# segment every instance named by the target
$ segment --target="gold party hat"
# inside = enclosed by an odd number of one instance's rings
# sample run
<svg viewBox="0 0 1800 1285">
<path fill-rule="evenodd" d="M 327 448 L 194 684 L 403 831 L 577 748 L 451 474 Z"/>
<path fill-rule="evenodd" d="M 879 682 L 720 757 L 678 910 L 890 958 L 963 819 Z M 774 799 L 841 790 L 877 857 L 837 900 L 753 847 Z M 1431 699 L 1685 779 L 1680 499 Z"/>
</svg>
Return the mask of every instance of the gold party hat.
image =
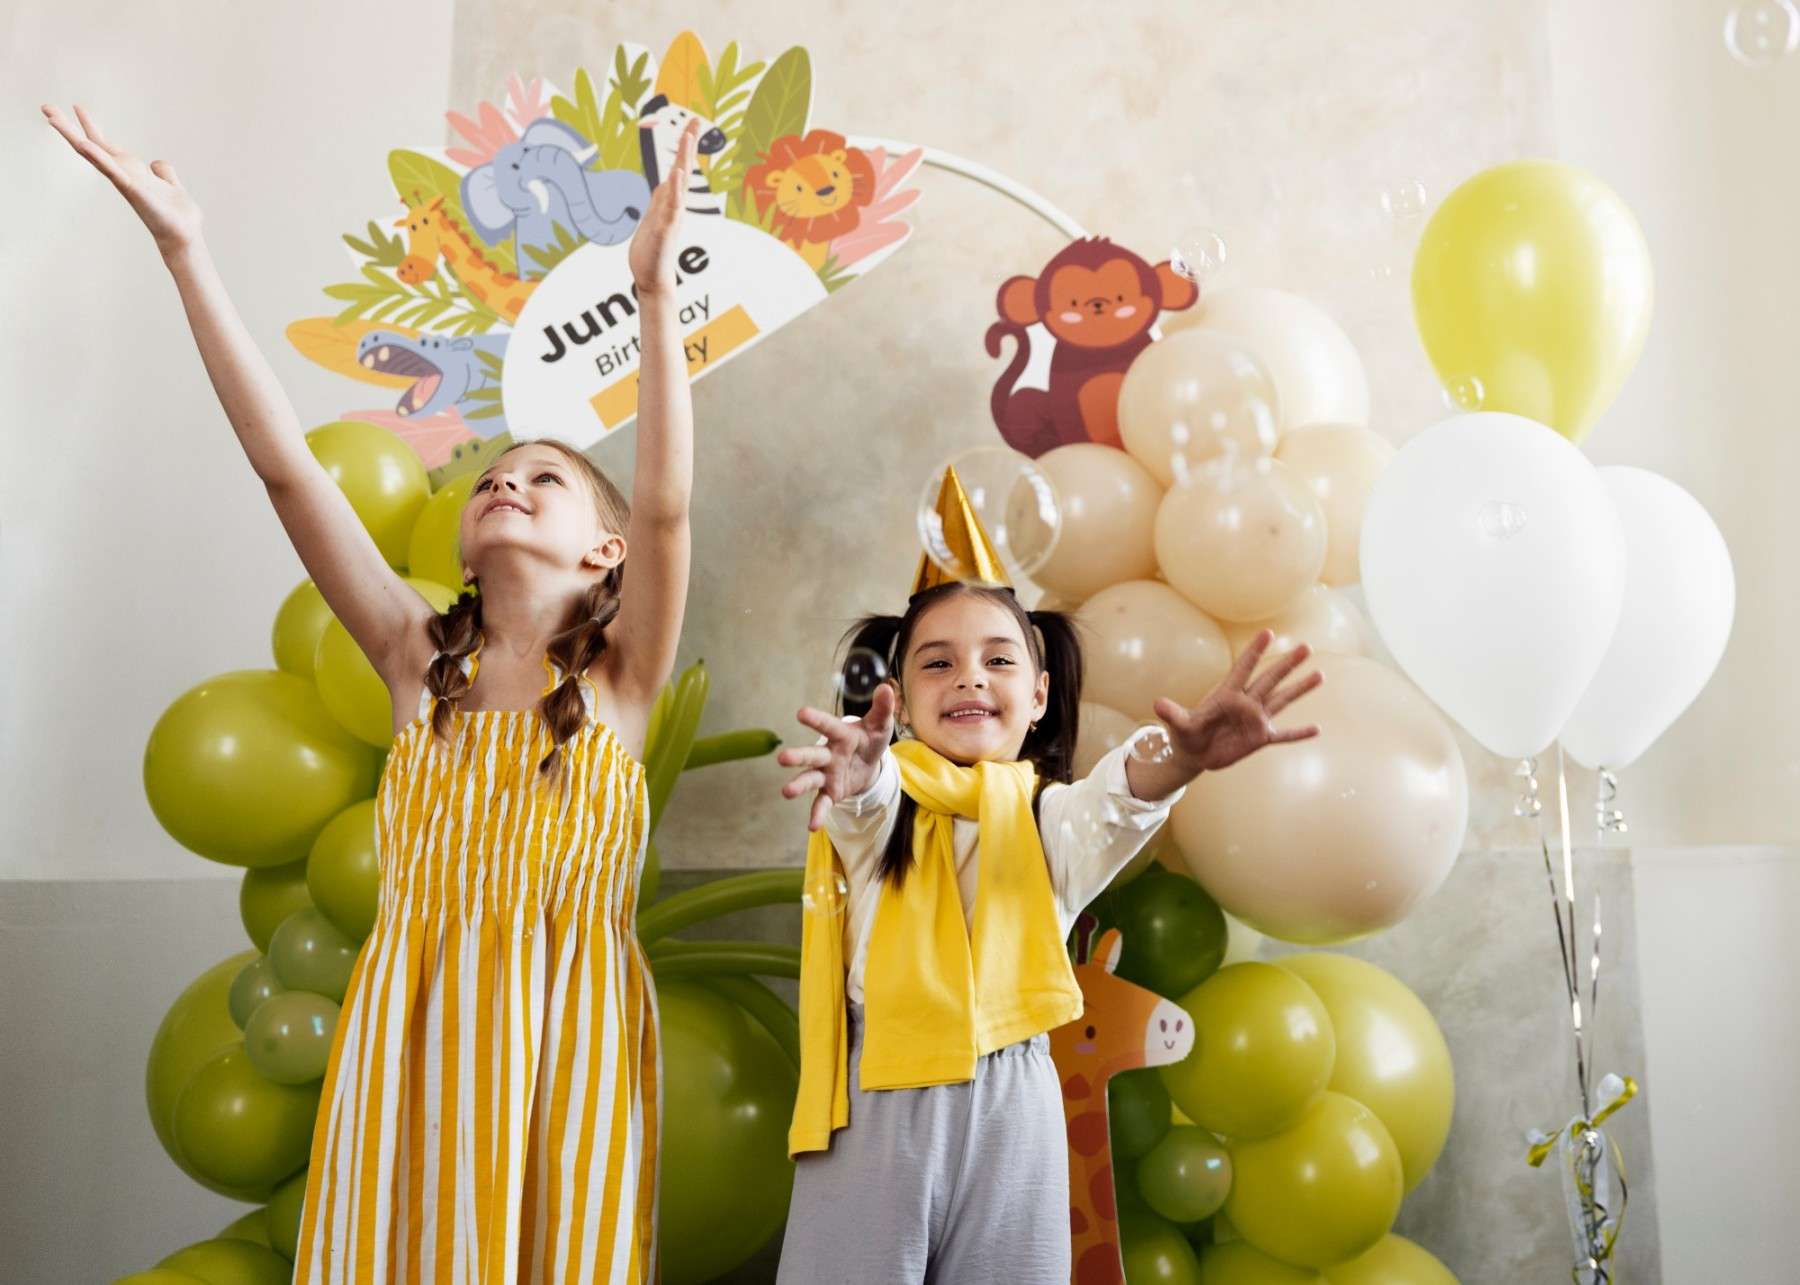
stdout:
<svg viewBox="0 0 1800 1285">
<path fill-rule="evenodd" d="M 923 533 L 928 553 L 922 555 L 912 590 L 913 594 L 953 581 L 969 581 L 1011 587 L 1011 582 L 953 466 L 945 469 L 933 517 L 926 518 L 927 530 Z M 946 566 L 960 569 L 958 574 L 947 570 Z"/>
</svg>

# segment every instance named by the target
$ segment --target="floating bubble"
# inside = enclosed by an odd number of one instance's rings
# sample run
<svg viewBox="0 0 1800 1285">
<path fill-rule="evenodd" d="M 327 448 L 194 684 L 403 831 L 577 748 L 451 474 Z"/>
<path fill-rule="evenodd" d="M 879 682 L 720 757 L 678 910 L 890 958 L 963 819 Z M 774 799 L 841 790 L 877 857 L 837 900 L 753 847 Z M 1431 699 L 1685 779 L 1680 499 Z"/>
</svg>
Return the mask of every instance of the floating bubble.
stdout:
<svg viewBox="0 0 1800 1285">
<path fill-rule="evenodd" d="M 1210 227 L 1198 226 L 1184 231 L 1177 239 L 1170 253 L 1170 268 L 1179 275 L 1202 285 L 1224 266 L 1228 254 L 1226 244 L 1220 234 Z"/>
<path fill-rule="evenodd" d="M 1407 180 L 1380 193 L 1379 200 L 1383 213 L 1397 224 L 1407 224 L 1422 219 L 1428 205 L 1428 195 L 1424 183 L 1416 178 Z"/>
<path fill-rule="evenodd" d="M 1007 447 L 985 446 L 965 450 L 932 472 L 919 497 L 917 525 L 923 549 L 934 564 L 951 579 L 986 581 L 960 526 L 954 523 L 947 529 L 937 505 L 946 470 L 954 467 L 975 516 L 1011 581 L 1026 579 L 1051 556 L 1061 532 L 1061 505 L 1051 481 L 1028 457 Z"/>
<path fill-rule="evenodd" d="M 1724 42 L 1730 55 L 1745 65 L 1758 67 L 1773 64 L 1800 47 L 1800 8 L 1791 0 L 1757 0 L 1732 7 L 1724 20 Z"/>
<path fill-rule="evenodd" d="M 1130 743 L 1129 758 L 1141 763 L 1150 764 L 1162 764 L 1172 760 L 1175 752 L 1166 729 L 1161 726 L 1154 726 L 1135 735 Z"/>
<path fill-rule="evenodd" d="M 836 676 L 839 695 L 847 701 L 864 702 L 871 701 L 876 691 L 889 675 L 883 656 L 868 648 L 852 648 L 847 654 L 842 667 Z"/>
<path fill-rule="evenodd" d="M 843 876 L 834 870 L 829 876 L 808 880 L 803 888 L 801 900 L 804 913 L 835 917 L 845 912 L 848 898 L 848 885 Z"/>
<path fill-rule="evenodd" d="M 1483 535 L 1492 540 L 1505 540 L 1519 534 L 1526 525 L 1526 509 L 1513 502 L 1495 500 L 1483 504 L 1477 515 L 1477 523 Z"/>
<path fill-rule="evenodd" d="M 1450 409 L 1471 412 L 1480 411 L 1485 401 L 1485 388 L 1481 380 L 1473 375 L 1451 377 L 1443 383 L 1443 393 L 1446 404 Z"/>
</svg>

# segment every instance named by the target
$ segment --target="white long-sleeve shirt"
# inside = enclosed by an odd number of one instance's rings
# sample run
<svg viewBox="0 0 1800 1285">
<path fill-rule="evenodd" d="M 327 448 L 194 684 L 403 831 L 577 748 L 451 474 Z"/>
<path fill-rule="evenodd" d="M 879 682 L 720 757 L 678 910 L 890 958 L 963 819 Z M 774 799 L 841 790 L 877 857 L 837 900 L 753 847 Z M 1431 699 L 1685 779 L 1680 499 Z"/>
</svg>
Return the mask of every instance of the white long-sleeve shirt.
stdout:
<svg viewBox="0 0 1800 1285">
<path fill-rule="evenodd" d="M 1160 800 L 1141 800 L 1131 793 L 1125 766 L 1135 736 L 1103 756 L 1085 778 L 1071 783 L 1050 783 L 1042 789 L 1038 808 L 1041 838 L 1057 908 L 1060 935 L 1066 937 L 1080 912 L 1140 850 L 1186 789 L 1182 786 Z M 841 800 L 830 809 L 824 825 L 845 869 L 848 886 L 845 951 L 850 962 L 846 991 L 851 1000 L 861 1003 L 868 942 L 881 892 L 880 858 L 894 825 L 901 790 L 898 763 L 891 751 L 883 754 L 875 780 L 862 794 Z M 978 866 L 978 822 L 959 816 L 953 820 L 953 843 L 959 890 L 966 925 L 972 933 Z"/>
</svg>

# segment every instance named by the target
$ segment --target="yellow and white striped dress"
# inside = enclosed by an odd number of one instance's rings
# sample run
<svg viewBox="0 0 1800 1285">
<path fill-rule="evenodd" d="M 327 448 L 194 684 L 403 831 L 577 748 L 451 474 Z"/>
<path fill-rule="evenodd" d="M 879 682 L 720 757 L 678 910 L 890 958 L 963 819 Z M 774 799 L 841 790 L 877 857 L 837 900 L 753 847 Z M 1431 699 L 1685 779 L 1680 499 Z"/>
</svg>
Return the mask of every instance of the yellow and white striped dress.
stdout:
<svg viewBox="0 0 1800 1285">
<path fill-rule="evenodd" d="M 560 791 L 537 783 L 537 764 L 551 746 L 550 732 L 536 709 L 456 712 L 448 745 L 430 734 L 430 698 L 422 695 L 418 717 L 396 737 L 376 795 L 381 910 L 352 973 L 326 1073 L 307 1182 L 295 1273 L 298 1285 L 338 1283 L 652 1282 L 657 1276 L 655 1232 L 661 1076 L 654 990 L 633 926 L 649 819 L 643 767 L 596 716 L 592 683 L 583 679 L 588 723 L 564 744 L 566 779 Z M 462 662 L 472 680 L 478 658 Z"/>
</svg>

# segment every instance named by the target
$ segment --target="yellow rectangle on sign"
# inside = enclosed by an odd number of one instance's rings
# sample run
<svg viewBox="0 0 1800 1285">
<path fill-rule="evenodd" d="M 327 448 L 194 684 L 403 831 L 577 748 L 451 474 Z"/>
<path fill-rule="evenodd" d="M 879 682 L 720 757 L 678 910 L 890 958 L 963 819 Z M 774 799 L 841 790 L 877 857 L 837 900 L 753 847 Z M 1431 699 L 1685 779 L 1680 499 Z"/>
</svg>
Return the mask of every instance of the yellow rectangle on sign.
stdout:
<svg viewBox="0 0 1800 1285">
<path fill-rule="evenodd" d="M 742 305 L 735 305 L 712 322 L 682 337 L 690 379 L 703 368 L 712 365 L 756 336 L 759 330 Z M 610 385 L 590 398 L 591 405 L 609 431 L 633 416 L 637 411 L 639 373 L 634 373 Z"/>
</svg>

